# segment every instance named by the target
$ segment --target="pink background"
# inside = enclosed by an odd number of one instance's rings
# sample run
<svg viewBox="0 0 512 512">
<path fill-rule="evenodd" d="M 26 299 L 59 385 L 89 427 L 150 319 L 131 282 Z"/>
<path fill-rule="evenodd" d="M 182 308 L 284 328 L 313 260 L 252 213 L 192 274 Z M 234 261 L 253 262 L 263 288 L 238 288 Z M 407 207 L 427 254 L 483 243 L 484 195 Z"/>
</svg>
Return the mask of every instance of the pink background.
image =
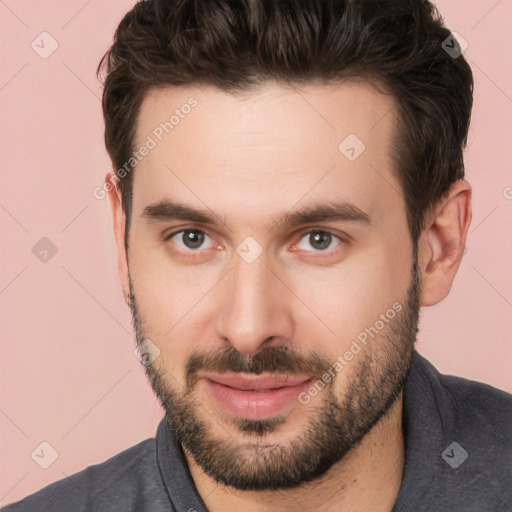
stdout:
<svg viewBox="0 0 512 512">
<path fill-rule="evenodd" d="M 154 435 L 163 413 L 134 354 L 130 312 L 123 300 L 117 274 L 115 246 L 107 200 L 95 200 L 91 191 L 101 183 L 110 163 L 103 145 L 100 86 L 95 77 L 97 63 L 111 42 L 116 25 L 133 3 L 127 0 L 112 1 L 58 0 L 47 2 L 8 0 L 0 3 L 2 63 L 0 70 L 0 104 L 4 120 L 1 127 L 3 181 L 0 196 L 1 248 L 3 261 L 0 278 L 0 307 L 4 322 L 0 380 L 1 397 L 0 406 L 0 504 L 7 504 Z M 450 27 L 470 44 L 465 54 L 474 72 L 476 83 L 475 105 L 466 160 L 467 177 L 474 188 L 474 214 L 465 256 L 449 297 L 436 306 L 423 310 L 418 348 L 440 371 L 482 381 L 512 392 L 512 347 L 509 341 L 512 330 L 511 224 L 512 206 L 512 98 L 511 43 L 512 2 L 508 0 L 444 0 L 436 2 Z M 48 469 L 41 469 L 30 456 L 43 440 L 51 444 L 59 456 Z M 46 59 L 41 58 L 30 45 L 45 30 L 58 42 L 58 49 Z M 59 250 L 46 264 L 35 257 L 31 248 L 43 237 L 48 237 Z"/>
</svg>

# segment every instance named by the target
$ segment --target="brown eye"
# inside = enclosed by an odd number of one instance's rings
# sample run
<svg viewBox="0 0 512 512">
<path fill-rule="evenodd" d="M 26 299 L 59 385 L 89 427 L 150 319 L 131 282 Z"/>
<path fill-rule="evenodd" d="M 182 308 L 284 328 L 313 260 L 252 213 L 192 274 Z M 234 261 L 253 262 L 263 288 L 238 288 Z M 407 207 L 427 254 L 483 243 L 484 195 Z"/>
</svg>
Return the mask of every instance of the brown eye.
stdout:
<svg viewBox="0 0 512 512">
<path fill-rule="evenodd" d="M 197 230 L 183 230 L 182 240 L 185 246 L 191 249 L 196 249 L 200 247 L 204 242 L 205 237 L 204 233 Z"/>
<path fill-rule="evenodd" d="M 197 229 L 182 229 L 172 233 L 165 238 L 165 241 L 169 241 L 175 238 L 175 244 L 181 252 L 198 252 L 197 249 L 206 249 L 209 247 L 202 247 L 206 238 L 210 238 L 204 231 Z"/>
</svg>

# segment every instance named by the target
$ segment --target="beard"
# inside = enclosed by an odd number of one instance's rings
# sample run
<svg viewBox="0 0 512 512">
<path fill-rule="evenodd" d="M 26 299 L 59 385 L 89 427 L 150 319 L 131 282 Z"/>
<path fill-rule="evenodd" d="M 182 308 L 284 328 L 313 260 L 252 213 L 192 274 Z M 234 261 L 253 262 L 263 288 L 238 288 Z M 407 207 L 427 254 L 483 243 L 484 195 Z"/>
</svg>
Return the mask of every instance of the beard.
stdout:
<svg viewBox="0 0 512 512">
<path fill-rule="evenodd" d="M 304 428 L 287 442 L 271 442 L 264 436 L 278 431 L 287 418 L 279 415 L 266 419 L 250 419 L 224 416 L 222 420 L 232 424 L 245 439 L 238 441 L 222 428 L 222 436 L 212 433 L 207 408 L 194 393 L 199 371 L 221 373 L 229 372 L 258 374 L 268 372 L 278 375 L 309 374 L 321 380 L 323 373 L 333 366 L 333 361 L 322 354 L 314 351 L 305 356 L 291 350 L 289 346 L 264 346 L 255 354 L 242 354 L 230 345 L 219 350 L 192 353 L 185 364 L 185 388 L 183 392 L 172 382 L 179 383 L 163 368 L 157 369 L 154 364 L 145 365 L 146 374 L 153 390 L 164 408 L 168 430 L 201 468 L 207 474 L 218 482 L 239 490 L 258 491 L 292 488 L 321 477 L 363 439 L 400 398 L 410 369 L 418 327 L 420 307 L 420 276 L 415 253 L 412 277 L 405 305 L 349 364 L 352 372 L 337 396 L 334 387 L 338 375 L 327 384 L 308 411 L 310 418 Z M 146 339 L 144 319 L 140 316 L 130 275 L 130 305 L 138 346 Z"/>
</svg>

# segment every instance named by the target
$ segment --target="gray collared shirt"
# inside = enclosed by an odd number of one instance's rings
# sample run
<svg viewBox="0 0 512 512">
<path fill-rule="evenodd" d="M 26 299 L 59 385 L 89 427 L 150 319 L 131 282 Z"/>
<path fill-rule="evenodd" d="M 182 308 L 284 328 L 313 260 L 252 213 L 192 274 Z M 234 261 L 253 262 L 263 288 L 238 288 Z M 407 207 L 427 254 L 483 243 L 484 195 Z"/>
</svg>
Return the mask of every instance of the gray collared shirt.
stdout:
<svg viewBox="0 0 512 512">
<path fill-rule="evenodd" d="M 431 363 L 415 351 L 404 393 L 403 422 L 406 446 L 405 468 L 401 488 L 392 512 L 512 512 L 512 395 L 486 384 L 457 377 L 440 374 Z M 54 483 L 15 503 L 2 508 L 0 512 L 104 512 L 208 512 L 194 484 L 181 447 L 169 433 L 166 423 L 163 418 L 158 427 L 156 436 L 127 449 L 102 463 L 94 465 Z"/>
</svg>

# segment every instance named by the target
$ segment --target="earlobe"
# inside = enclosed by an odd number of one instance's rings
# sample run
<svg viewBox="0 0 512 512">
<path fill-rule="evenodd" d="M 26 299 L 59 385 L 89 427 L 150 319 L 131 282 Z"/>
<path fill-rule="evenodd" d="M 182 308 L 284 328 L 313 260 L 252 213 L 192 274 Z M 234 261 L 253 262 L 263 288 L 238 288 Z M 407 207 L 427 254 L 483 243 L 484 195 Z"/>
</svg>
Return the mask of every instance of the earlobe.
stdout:
<svg viewBox="0 0 512 512">
<path fill-rule="evenodd" d="M 125 243 L 125 235 L 126 215 L 124 209 L 121 192 L 117 182 L 117 178 L 115 174 L 111 172 L 105 176 L 106 190 L 108 190 L 109 199 L 113 223 L 115 240 L 118 254 L 118 270 L 125 302 L 130 306 L 131 298 L 129 288 L 129 273 Z"/>
<path fill-rule="evenodd" d="M 447 296 L 451 288 L 465 250 L 466 239 L 471 219 L 471 186 L 464 180 L 458 180 L 452 186 L 449 193 L 435 208 L 433 212 L 428 218 L 419 241 L 419 260 L 423 281 L 420 299 L 421 306 L 429 306 L 437 304 Z"/>
</svg>

